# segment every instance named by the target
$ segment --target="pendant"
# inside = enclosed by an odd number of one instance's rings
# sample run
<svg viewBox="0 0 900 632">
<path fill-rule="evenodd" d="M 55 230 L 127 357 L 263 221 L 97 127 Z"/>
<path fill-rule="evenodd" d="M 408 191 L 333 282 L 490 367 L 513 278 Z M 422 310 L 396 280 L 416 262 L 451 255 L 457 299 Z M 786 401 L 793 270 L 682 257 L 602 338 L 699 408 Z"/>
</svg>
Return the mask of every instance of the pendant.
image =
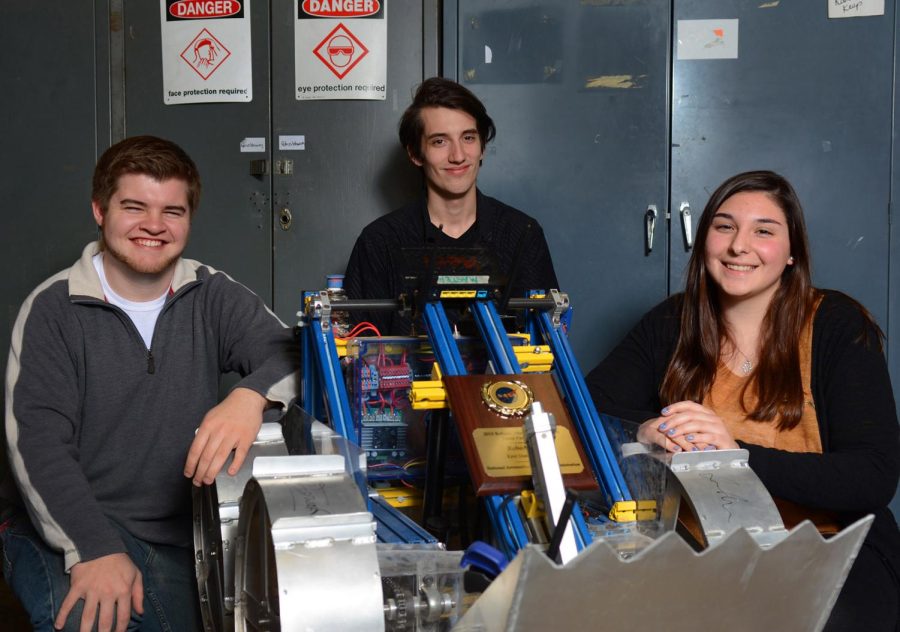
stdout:
<svg viewBox="0 0 900 632">
<path fill-rule="evenodd" d="M 745 360 L 740 366 L 740 370 L 743 375 L 747 375 L 751 372 L 753 367 L 752 363 L 749 359 L 745 359 Z"/>
</svg>

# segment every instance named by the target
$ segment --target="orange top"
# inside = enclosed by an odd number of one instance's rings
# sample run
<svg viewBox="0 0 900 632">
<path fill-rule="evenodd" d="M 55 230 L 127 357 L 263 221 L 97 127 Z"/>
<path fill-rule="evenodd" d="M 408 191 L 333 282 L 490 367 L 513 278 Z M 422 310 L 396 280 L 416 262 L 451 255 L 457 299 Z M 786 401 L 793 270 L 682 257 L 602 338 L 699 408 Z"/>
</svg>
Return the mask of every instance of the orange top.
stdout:
<svg viewBox="0 0 900 632">
<path fill-rule="evenodd" d="M 701 404 L 715 411 L 724 422 L 733 438 L 750 444 L 792 452 L 822 453 L 821 437 L 811 389 L 812 341 L 812 316 L 801 333 L 799 344 L 801 377 L 803 386 L 804 404 L 800 422 L 791 430 L 778 430 L 779 418 L 769 421 L 755 421 L 747 419 L 747 414 L 755 408 L 757 397 L 755 384 L 749 384 L 751 376 L 738 376 L 723 363 L 719 364 L 713 386 Z M 805 507 L 792 502 L 775 498 L 775 502 L 778 507 L 786 527 L 790 529 L 804 519 L 810 519 L 821 533 L 831 534 L 839 532 L 839 526 L 831 512 Z"/>
</svg>

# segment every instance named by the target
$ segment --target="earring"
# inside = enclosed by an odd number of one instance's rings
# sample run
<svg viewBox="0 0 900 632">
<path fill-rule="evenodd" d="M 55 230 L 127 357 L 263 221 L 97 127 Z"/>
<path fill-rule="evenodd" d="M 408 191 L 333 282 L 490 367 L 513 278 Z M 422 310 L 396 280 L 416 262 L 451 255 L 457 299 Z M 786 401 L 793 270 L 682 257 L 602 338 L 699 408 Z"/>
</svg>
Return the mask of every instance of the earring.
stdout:
<svg viewBox="0 0 900 632">
<path fill-rule="evenodd" d="M 792 265 L 793 264 L 795 260 L 793 256 L 789 256 L 787 263 L 790 265 Z"/>
</svg>

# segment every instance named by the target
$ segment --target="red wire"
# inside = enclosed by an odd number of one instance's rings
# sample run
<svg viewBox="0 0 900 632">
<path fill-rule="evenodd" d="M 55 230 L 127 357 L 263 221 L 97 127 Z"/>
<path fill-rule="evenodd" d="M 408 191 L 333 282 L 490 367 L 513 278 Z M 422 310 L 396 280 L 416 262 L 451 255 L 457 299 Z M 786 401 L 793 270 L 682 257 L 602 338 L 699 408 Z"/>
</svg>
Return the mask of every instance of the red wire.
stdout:
<svg viewBox="0 0 900 632">
<path fill-rule="evenodd" d="M 341 339 L 346 339 L 358 336 L 365 331 L 371 331 L 380 338 L 381 334 L 379 331 L 371 322 L 363 321 L 354 326 L 348 334 Z"/>
<path fill-rule="evenodd" d="M 367 321 L 363 321 L 354 326 L 350 333 L 356 333 L 364 329 L 370 328 L 376 332 L 380 337 L 380 333 L 377 329 L 372 323 Z"/>
</svg>

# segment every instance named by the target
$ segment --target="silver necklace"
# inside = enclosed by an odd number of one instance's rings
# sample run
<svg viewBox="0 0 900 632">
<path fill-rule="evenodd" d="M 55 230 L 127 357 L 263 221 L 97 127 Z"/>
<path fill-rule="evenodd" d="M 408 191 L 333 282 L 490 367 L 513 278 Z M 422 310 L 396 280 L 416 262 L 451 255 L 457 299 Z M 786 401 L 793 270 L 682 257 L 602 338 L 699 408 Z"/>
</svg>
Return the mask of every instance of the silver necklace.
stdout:
<svg viewBox="0 0 900 632">
<path fill-rule="evenodd" d="M 745 360 L 740 364 L 739 369 L 743 376 L 749 375 L 753 368 L 753 363 L 748 356 L 739 349 L 736 344 L 732 343 L 735 349 Z"/>
</svg>

